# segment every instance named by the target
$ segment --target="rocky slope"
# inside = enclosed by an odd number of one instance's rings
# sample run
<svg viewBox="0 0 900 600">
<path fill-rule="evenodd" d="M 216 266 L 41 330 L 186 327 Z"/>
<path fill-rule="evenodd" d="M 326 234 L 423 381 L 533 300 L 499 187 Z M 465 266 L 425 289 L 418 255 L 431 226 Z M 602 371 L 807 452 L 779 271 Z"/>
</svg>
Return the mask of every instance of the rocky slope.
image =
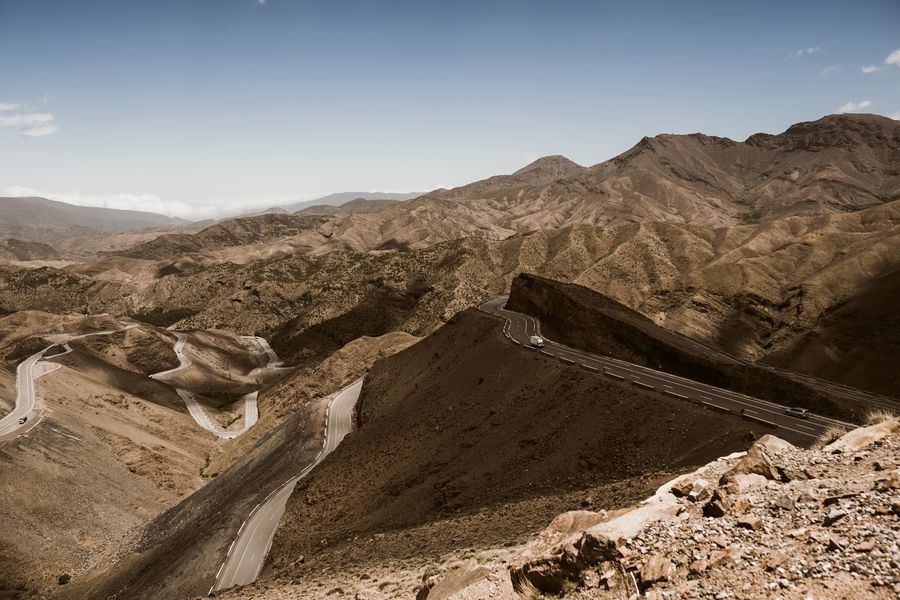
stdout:
<svg viewBox="0 0 900 600">
<path fill-rule="evenodd" d="M 730 225 L 786 216 L 834 214 L 883 204 L 900 198 L 900 122 L 874 115 L 831 115 L 814 122 L 797 124 L 779 135 L 757 134 L 743 142 L 703 135 L 661 135 L 641 140 L 635 147 L 610 160 L 585 169 L 561 157 L 546 157 L 510 176 L 499 176 L 451 190 L 439 190 L 372 215 L 358 215 L 335 221 L 335 237 L 358 248 L 402 247 L 417 248 L 443 240 L 464 237 L 502 239 L 515 233 L 580 224 L 605 225 L 633 222 L 660 221 L 714 225 Z"/>
<path fill-rule="evenodd" d="M 576 507 L 589 495 L 594 503 L 625 504 L 661 474 L 704 462 L 714 455 L 743 446 L 751 428 L 745 421 L 624 385 L 512 345 L 501 335 L 502 321 L 472 310 L 461 313 L 432 335 L 408 349 L 376 363 L 368 374 L 358 408 L 359 428 L 306 479 L 300 482 L 290 500 L 271 550 L 271 577 L 304 581 L 331 570 L 364 573 L 373 563 L 415 561 L 458 549 L 513 543 L 532 532 L 533 523 L 550 517 L 561 507 Z"/>
<path fill-rule="evenodd" d="M 499 240 L 521 232 L 578 225 L 611 225 L 655 221 L 723 226 L 783 217 L 837 214 L 880 205 L 900 198 L 900 121 L 874 115 L 831 115 L 814 122 L 798 123 L 779 135 L 757 134 L 742 142 L 700 134 L 680 135 L 664 134 L 644 139 L 620 156 L 587 168 L 560 156 L 544 157 L 510 175 L 500 175 L 449 190 L 437 190 L 407 201 L 375 205 L 350 203 L 341 208 L 312 211 L 324 220 L 318 223 L 305 211 L 295 214 L 266 214 L 227 220 L 195 234 L 165 236 L 119 253 L 134 258 L 167 259 L 171 264 L 190 255 L 193 262 L 247 262 L 248 258 L 274 257 L 296 251 L 311 253 L 423 248 L 436 243 L 470 237 Z M 248 247 L 244 253 L 226 250 L 237 245 Z M 276 248 L 266 248 L 261 242 L 277 241 Z"/>
<path fill-rule="evenodd" d="M 521 598 L 626 599 L 636 598 L 762 598 L 889 599 L 900 593 L 897 564 L 900 553 L 900 423 L 895 419 L 851 432 L 821 449 L 800 449 L 770 435 L 757 440 L 748 451 L 727 455 L 667 482 L 645 500 L 623 508 L 602 504 L 558 514 L 545 529 L 520 545 L 446 553 L 431 563 L 388 563 L 369 568 L 361 576 L 354 572 L 324 571 L 311 581 L 267 579 L 263 584 L 221 595 L 225 598 L 254 598 L 258 600 L 317 599 L 340 597 L 373 600 L 414 596 L 420 600 L 517 600 Z M 418 530 L 419 541 L 431 532 Z"/>
<path fill-rule="evenodd" d="M 850 422 L 861 422 L 868 411 L 877 407 L 860 400 L 832 396 L 828 391 L 808 387 L 803 380 L 794 380 L 782 371 L 767 369 L 749 361 L 743 360 L 660 327 L 639 313 L 603 295 L 579 285 L 567 284 L 523 273 L 513 280 L 507 305 L 510 309 L 540 318 L 542 332 L 551 339 L 573 347 L 647 366 L 721 388 L 728 389 L 787 406 L 802 406 L 817 414 Z"/>
<path fill-rule="evenodd" d="M 741 357 L 754 360 L 790 347 L 794 340 L 819 327 L 836 328 L 866 320 L 850 310 L 835 310 L 868 291 L 874 282 L 900 268 L 900 201 L 886 205 L 846 214 L 784 219 L 751 225 L 718 228 L 672 223 L 628 224 L 616 227 L 575 227 L 534 232 L 500 241 L 469 239 L 443 243 L 417 251 L 368 254 L 336 252 L 321 256 L 293 254 L 279 259 L 259 260 L 244 265 L 215 264 L 140 282 L 112 281 L 50 268 L 31 270 L 6 267 L 0 280 L 0 309 L 8 312 L 29 308 L 63 312 L 89 307 L 93 310 L 132 315 L 143 321 L 182 328 L 223 328 L 244 333 L 263 333 L 288 360 L 305 360 L 325 356 L 360 335 L 378 336 L 395 329 L 422 336 L 456 312 L 507 291 L 514 276 L 523 271 L 586 286 L 636 310 L 658 324 Z M 870 343 L 853 345 L 853 365 L 845 364 L 838 375 L 827 360 L 791 363 L 810 374 L 826 378 L 839 376 L 843 383 L 895 395 L 900 394 L 897 381 L 889 374 L 898 372 L 897 355 L 874 338 Z M 890 332 L 893 320 L 878 318 L 867 323 Z M 878 365 L 869 371 L 857 365 Z M 866 302 L 872 308 L 885 304 Z"/>
<path fill-rule="evenodd" d="M 895 419 L 851 432 L 820 450 L 801 450 L 769 435 L 757 442 L 741 457 L 726 457 L 668 483 L 646 502 L 620 515 L 581 512 L 560 516 L 508 567 L 509 581 L 498 581 L 490 596 L 515 599 L 514 590 L 558 594 L 571 598 L 627 598 L 637 592 L 648 598 L 773 598 L 894 598 L 900 591 L 897 567 L 900 505 L 900 423 Z M 443 598 L 468 598 L 465 588 Z"/>
</svg>

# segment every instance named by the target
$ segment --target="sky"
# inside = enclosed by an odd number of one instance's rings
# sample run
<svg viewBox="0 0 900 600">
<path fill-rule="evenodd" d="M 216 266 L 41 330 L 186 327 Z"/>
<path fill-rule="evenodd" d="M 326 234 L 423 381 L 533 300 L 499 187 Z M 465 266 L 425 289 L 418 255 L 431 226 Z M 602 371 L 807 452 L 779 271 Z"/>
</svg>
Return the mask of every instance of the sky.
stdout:
<svg viewBox="0 0 900 600">
<path fill-rule="evenodd" d="M 541 156 L 560 153 L 583 165 L 597 164 L 626 150 L 647 134 L 700 132 L 742 140 L 754 132 L 780 133 L 793 123 L 839 112 L 871 112 L 900 119 L 900 4 L 897 0 L 757 2 L 531 1 L 153 0 L 68 1 L 0 0 L 0 195 L 39 195 L 78 204 L 153 211 L 189 219 L 215 218 L 345 191 L 428 191 L 513 171 Z"/>
</svg>

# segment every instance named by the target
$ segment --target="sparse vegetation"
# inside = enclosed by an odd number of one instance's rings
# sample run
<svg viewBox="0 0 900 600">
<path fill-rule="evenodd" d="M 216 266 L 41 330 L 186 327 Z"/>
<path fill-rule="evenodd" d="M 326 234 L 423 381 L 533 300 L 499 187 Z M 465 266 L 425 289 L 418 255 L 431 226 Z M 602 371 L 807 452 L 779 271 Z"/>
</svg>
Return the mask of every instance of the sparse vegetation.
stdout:
<svg viewBox="0 0 900 600">
<path fill-rule="evenodd" d="M 746 225 L 759 223 L 762 217 L 761 213 L 754 211 L 752 212 L 748 212 L 738 215 L 737 220 L 742 224 Z"/>
<path fill-rule="evenodd" d="M 868 412 L 865 418 L 865 424 L 869 426 L 878 424 L 892 419 L 897 418 L 897 414 L 887 409 L 876 409 Z"/>
<path fill-rule="evenodd" d="M 848 432 L 847 430 L 841 426 L 833 425 L 824 431 L 813 445 L 814 448 L 821 448 L 836 441 Z"/>
<path fill-rule="evenodd" d="M 565 597 L 576 592 L 578 587 L 577 581 L 570 580 L 566 580 L 563 584 L 561 595 L 563 597 Z"/>
</svg>

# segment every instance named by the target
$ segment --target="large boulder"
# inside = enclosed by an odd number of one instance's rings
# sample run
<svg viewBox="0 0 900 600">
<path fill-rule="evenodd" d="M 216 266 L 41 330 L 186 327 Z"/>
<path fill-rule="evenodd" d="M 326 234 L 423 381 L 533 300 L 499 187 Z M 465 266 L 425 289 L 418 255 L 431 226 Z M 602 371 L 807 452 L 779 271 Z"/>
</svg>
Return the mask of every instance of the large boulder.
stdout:
<svg viewBox="0 0 900 600">
<path fill-rule="evenodd" d="M 586 531 L 576 543 L 565 543 L 555 548 L 547 555 L 514 564 L 509 567 L 511 581 L 514 589 L 520 593 L 532 587 L 545 594 L 560 594 L 564 589 L 567 582 L 580 580 L 583 570 L 605 563 L 613 563 L 617 561 L 617 548 L 615 542 L 604 536 Z"/>
<path fill-rule="evenodd" d="M 894 418 L 872 426 L 855 429 L 823 448 L 827 452 L 839 453 L 846 452 L 853 452 L 861 449 L 877 441 L 894 432 L 900 431 L 900 419 Z"/>
<path fill-rule="evenodd" d="M 720 483 L 723 485 L 729 483 L 736 475 L 747 475 L 752 474 L 761 475 L 767 479 L 779 481 L 781 478 L 779 471 L 773 462 L 766 447 L 758 443 L 754 443 L 743 458 L 731 469 L 721 476 Z"/>
</svg>

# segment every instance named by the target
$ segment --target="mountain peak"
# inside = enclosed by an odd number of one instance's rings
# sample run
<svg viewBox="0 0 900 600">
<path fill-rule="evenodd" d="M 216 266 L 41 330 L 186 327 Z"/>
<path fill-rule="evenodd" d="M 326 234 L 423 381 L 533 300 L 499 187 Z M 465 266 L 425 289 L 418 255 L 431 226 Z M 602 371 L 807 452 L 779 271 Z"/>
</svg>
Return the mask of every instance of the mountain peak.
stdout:
<svg viewBox="0 0 900 600">
<path fill-rule="evenodd" d="M 516 177 L 525 175 L 536 176 L 542 179 L 550 178 L 555 179 L 571 174 L 572 172 L 585 169 L 582 166 L 562 155 L 550 155 L 538 159 L 511 174 Z"/>
<path fill-rule="evenodd" d="M 745 141 L 748 145 L 760 147 L 794 150 L 818 151 L 831 147 L 849 148 L 863 145 L 895 149 L 900 149 L 900 121 L 874 114 L 831 114 L 814 121 L 802 122 L 792 125 L 783 133 L 775 135 L 760 133 L 751 136 Z"/>
</svg>

